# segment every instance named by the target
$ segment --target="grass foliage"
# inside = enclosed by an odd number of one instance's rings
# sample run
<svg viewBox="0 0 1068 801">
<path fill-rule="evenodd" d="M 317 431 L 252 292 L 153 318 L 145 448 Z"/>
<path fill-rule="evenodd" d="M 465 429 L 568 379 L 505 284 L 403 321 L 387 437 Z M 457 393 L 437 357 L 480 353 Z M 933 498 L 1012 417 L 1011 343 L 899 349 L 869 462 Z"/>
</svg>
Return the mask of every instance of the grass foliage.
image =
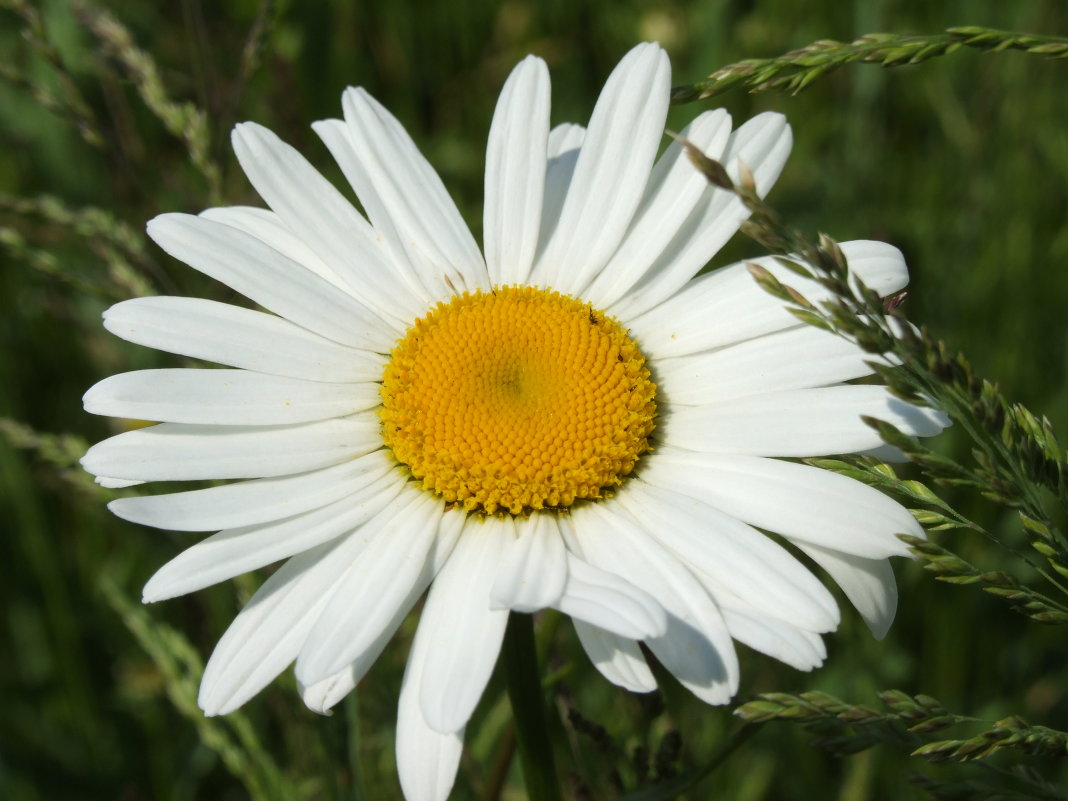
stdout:
<svg viewBox="0 0 1068 801">
<path fill-rule="evenodd" d="M 730 0 L 654 3 L 644 0 L 442 0 L 366 3 L 235 1 L 131 4 L 110 0 L 0 0 L 0 497 L 2 585 L 0 797 L 14 800 L 399 799 L 392 752 L 396 698 L 414 621 L 409 620 L 357 691 L 325 719 L 305 711 L 286 675 L 236 715 L 206 721 L 194 705 L 202 660 L 263 576 L 251 576 L 147 609 L 137 602 L 141 584 L 189 541 L 189 535 L 142 529 L 109 516 L 103 502 L 121 493 L 98 488 L 76 466 L 85 445 L 118 431 L 122 423 L 83 414 L 79 396 L 95 381 L 114 372 L 181 362 L 119 341 L 98 324 L 103 308 L 128 296 L 165 293 L 235 300 L 231 293 L 165 256 L 142 236 L 144 220 L 164 211 L 195 212 L 213 203 L 259 203 L 228 148 L 229 127 L 247 118 L 269 126 L 340 180 L 308 123 L 338 114 L 341 89 L 362 84 L 398 115 L 438 169 L 474 228 L 479 228 L 484 143 L 497 93 L 513 63 L 530 51 L 545 57 L 554 73 L 553 121 L 585 121 L 607 73 L 635 41 L 657 38 L 670 51 L 679 92 L 669 125 L 676 130 L 701 109 L 724 104 L 738 121 L 764 108 L 783 111 L 794 125 L 795 150 L 769 201 L 792 230 L 889 241 L 905 250 L 913 277 L 904 311 L 925 329 L 932 362 L 959 391 L 963 420 L 898 474 L 861 459 L 824 464 L 895 493 L 924 516 L 934 544 L 915 543 L 920 560 L 899 564 L 900 618 L 882 643 L 847 609 L 824 668 L 806 675 L 743 649 L 739 717 L 696 701 L 664 674 L 661 693 L 637 697 L 609 685 L 588 665 L 570 626 L 547 614 L 536 629 L 564 798 L 651 801 L 670 797 L 739 799 L 1062 798 L 1068 705 L 1064 627 L 1064 571 L 1063 451 L 1050 432 L 1068 430 L 1068 102 L 1068 59 L 1062 58 L 1068 8 L 1058 0 L 853 1 Z M 455 800 L 525 797 L 501 666 L 468 729 Z M 942 33 L 955 25 L 1031 32 L 997 53 L 979 33 Z M 866 38 L 871 58 L 833 47 L 881 30 L 907 37 Z M 969 435 L 971 425 L 1005 433 L 987 455 Z M 764 252 L 739 236 L 716 263 Z M 732 64 L 713 99 L 696 99 L 708 76 Z M 946 45 L 894 54 L 918 40 Z M 1002 451 L 1025 468 L 1002 473 Z"/>
</svg>

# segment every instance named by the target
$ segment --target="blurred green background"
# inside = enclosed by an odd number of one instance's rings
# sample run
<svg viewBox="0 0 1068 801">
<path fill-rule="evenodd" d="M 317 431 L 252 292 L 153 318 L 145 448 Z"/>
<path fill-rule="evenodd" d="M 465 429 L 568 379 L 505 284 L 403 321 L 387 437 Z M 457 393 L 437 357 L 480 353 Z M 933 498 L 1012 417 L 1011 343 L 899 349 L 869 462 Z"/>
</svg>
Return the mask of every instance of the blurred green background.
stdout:
<svg viewBox="0 0 1068 801">
<path fill-rule="evenodd" d="M 358 2 L 42 2 L 39 6 L 0 0 L 0 514 L 1 518 L 0 799 L 83 799 L 400 798 L 391 755 L 395 704 L 412 621 L 353 696 L 329 719 L 307 713 L 284 676 L 233 719 L 204 721 L 191 705 L 195 671 L 260 578 L 250 577 L 145 610 L 137 602 L 141 584 L 191 539 L 125 524 L 104 510 L 111 493 L 94 487 L 75 465 L 84 446 L 117 431 L 116 422 L 84 415 L 79 400 L 86 387 L 112 372 L 178 362 L 112 338 L 98 324 L 103 308 L 138 291 L 233 298 L 143 240 L 143 221 L 163 211 L 196 211 L 216 203 L 258 203 L 228 148 L 228 130 L 236 120 L 256 119 L 302 150 L 332 178 L 339 175 L 308 123 L 339 114 L 339 93 L 348 84 L 364 85 L 399 117 L 438 169 L 476 231 L 479 226 L 484 142 L 497 93 L 511 66 L 528 51 L 545 57 L 553 73 L 553 122 L 586 120 L 607 73 L 634 42 L 657 38 L 672 54 L 675 83 L 687 83 L 738 59 L 776 55 L 825 37 L 846 40 L 872 31 L 931 33 L 962 24 L 1068 35 L 1068 5 L 1060 0 L 835 1 L 447 0 Z M 852 66 L 823 78 L 801 96 L 730 94 L 672 110 L 675 128 L 707 106 L 726 105 L 737 122 L 765 108 L 783 111 L 794 125 L 795 150 L 770 200 L 797 226 L 843 239 L 879 238 L 903 248 L 912 269 L 908 314 L 967 355 L 1008 394 L 1068 431 L 1068 63 L 1024 54 L 968 51 L 913 67 Z M 973 588 L 936 584 L 915 564 L 899 563 L 900 618 L 885 642 L 875 643 L 850 608 L 822 671 L 804 675 L 744 649 L 741 700 L 756 692 L 823 689 L 862 704 L 889 686 L 934 695 L 955 711 L 993 720 L 1015 712 L 1034 722 L 1068 729 L 1064 630 L 1040 628 Z M 548 669 L 565 671 L 554 696 L 567 749 L 558 756 L 571 799 L 609 799 L 657 776 L 707 763 L 733 726 L 728 709 L 704 707 L 667 680 L 662 698 L 638 698 L 608 685 L 587 665 L 568 624 L 542 630 Z M 971 766 L 933 767 L 890 747 L 837 759 L 810 747 L 804 730 L 768 726 L 688 796 L 695 799 L 885 799 L 929 797 L 906 780 L 914 772 L 948 783 L 994 776 Z M 454 799 L 524 798 L 518 764 L 508 767 L 508 708 L 497 676 L 470 729 Z M 209 148 L 202 160 L 222 170 L 216 186 L 192 165 L 181 131 L 191 129 L 189 115 L 168 128 L 140 97 L 133 72 L 102 39 L 116 39 L 105 14 L 112 14 L 153 61 L 171 102 L 193 102 L 206 113 Z M 980 500 L 953 498 L 993 530 L 1012 532 L 1012 516 Z M 956 535 L 952 547 L 983 566 L 1014 569 L 983 542 Z M 753 243 L 738 238 L 716 262 L 758 253 Z M 100 135 L 89 143 L 70 118 L 71 97 L 80 98 L 83 129 Z M 959 432 L 949 432 L 940 445 L 959 457 L 968 452 Z M 638 748 L 660 755 L 661 769 L 642 773 Z M 1052 780 L 1065 775 L 1057 762 L 1036 762 L 1033 767 Z"/>
</svg>

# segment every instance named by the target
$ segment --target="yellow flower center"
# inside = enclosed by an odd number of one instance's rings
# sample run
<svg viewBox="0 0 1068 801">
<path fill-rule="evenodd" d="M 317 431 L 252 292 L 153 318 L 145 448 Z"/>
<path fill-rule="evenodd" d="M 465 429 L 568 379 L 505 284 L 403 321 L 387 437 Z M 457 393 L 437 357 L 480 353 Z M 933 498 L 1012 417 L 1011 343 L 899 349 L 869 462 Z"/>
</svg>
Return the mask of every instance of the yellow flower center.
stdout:
<svg viewBox="0 0 1068 801">
<path fill-rule="evenodd" d="M 546 289 L 512 286 L 454 297 L 415 322 L 394 350 L 383 374 L 381 418 L 385 443 L 426 489 L 470 511 L 493 513 L 500 509 L 517 515 L 546 508 L 567 508 L 579 499 L 595 499 L 631 472 L 640 455 L 647 450 L 656 412 L 655 389 L 641 352 L 618 322 L 579 300 Z"/>
</svg>

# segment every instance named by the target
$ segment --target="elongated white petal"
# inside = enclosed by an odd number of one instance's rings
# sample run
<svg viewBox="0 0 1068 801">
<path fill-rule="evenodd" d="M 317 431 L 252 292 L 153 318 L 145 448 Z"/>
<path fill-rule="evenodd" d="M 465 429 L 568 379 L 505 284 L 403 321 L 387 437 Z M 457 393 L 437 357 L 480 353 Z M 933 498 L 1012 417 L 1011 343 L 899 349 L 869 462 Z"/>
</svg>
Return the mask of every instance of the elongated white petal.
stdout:
<svg viewBox="0 0 1068 801">
<path fill-rule="evenodd" d="M 429 584 L 440 565 L 446 561 L 466 521 L 466 514 L 460 511 L 449 511 L 443 515 L 422 573 L 405 598 L 398 606 L 393 617 L 382 626 L 377 636 L 352 663 L 324 679 L 307 685 L 298 679 L 298 685 L 303 699 L 309 708 L 322 714 L 327 714 L 332 707 L 353 689 L 377 659 L 397 630 L 415 603 Z"/>
<path fill-rule="evenodd" d="M 527 280 L 537 247 L 547 164 L 547 142 L 549 129 L 550 83 L 547 67 L 541 59 L 529 55 L 514 69 L 501 92 L 490 129 L 486 158 L 483 238 L 490 283 L 497 285 L 521 284 Z"/>
<path fill-rule="evenodd" d="M 414 501 L 392 519 L 390 526 L 375 534 L 353 564 L 347 576 L 313 627 L 297 661 L 297 677 L 302 683 L 311 684 L 321 680 L 349 665 L 374 643 L 403 607 L 405 613 L 414 599 L 411 592 L 418 586 L 420 593 L 429 580 L 428 559 L 443 512 L 443 504 L 428 493 L 417 493 Z"/>
<path fill-rule="evenodd" d="M 585 135 L 585 128 L 575 124 L 565 123 L 555 127 L 550 131 L 547 144 L 548 158 L 542 208 L 540 216 L 540 228 L 537 248 L 536 252 L 540 254 L 545 250 L 557 227 L 562 209 L 565 202 Z"/>
<path fill-rule="evenodd" d="M 350 87 L 343 95 L 342 102 L 345 118 L 352 141 L 358 169 L 349 171 L 347 175 L 376 229 L 403 249 L 412 263 L 432 268 L 458 291 L 489 288 L 485 264 L 474 240 L 440 178 L 393 115 L 363 89 Z"/>
<path fill-rule="evenodd" d="M 260 524 L 289 517 L 319 508 L 352 494 L 394 469 L 394 462 L 384 449 L 325 468 L 305 473 L 277 478 L 266 478 L 197 490 L 151 496 L 140 496 L 115 499 L 107 507 L 120 518 L 144 525 L 181 531 L 210 531 Z"/>
<path fill-rule="evenodd" d="M 803 279 L 780 264 L 772 257 L 763 257 L 727 266 L 698 277 L 671 298 L 635 318 L 626 318 L 632 334 L 638 338 L 646 355 L 658 358 L 687 355 L 798 326 L 797 318 L 790 314 L 783 303 L 761 289 L 747 269 L 747 264 L 754 263 L 766 269 L 786 284 L 795 288 L 813 303 L 829 298 L 829 292 L 811 280 Z M 902 255 L 898 249 L 884 243 L 863 241 L 839 243 L 849 263 L 850 273 L 883 296 L 899 291 L 908 283 L 908 272 Z"/>
<path fill-rule="evenodd" d="M 319 276 L 344 293 L 356 297 L 351 288 L 338 273 L 325 263 L 317 253 L 287 227 L 278 215 L 267 209 L 245 206 L 212 207 L 199 213 L 200 217 L 232 227 L 249 234 Z"/>
<path fill-rule="evenodd" d="M 623 638 L 573 617 L 572 622 L 581 643 L 590 660 L 602 675 L 612 683 L 632 692 L 649 693 L 657 688 L 657 683 L 636 641 Z"/>
<path fill-rule="evenodd" d="M 377 220 L 376 234 L 380 240 L 378 244 L 386 250 L 400 280 L 404 281 L 414 296 L 420 298 L 424 309 L 432 307 L 435 299 L 447 297 L 449 290 L 445 275 L 432 264 L 421 259 L 411 259 L 400 241 L 391 221 L 387 216 Z M 351 185 L 363 185 L 367 179 L 348 125 L 343 120 L 327 119 L 313 123 L 312 128 L 329 150 Z M 373 223 L 377 217 L 372 216 Z"/>
<path fill-rule="evenodd" d="M 448 561 L 457 542 L 468 526 L 477 526 L 478 522 L 470 519 L 466 512 L 459 509 L 447 510 L 439 522 L 438 534 L 433 544 L 428 565 L 431 579 L 436 576 Z"/>
<path fill-rule="evenodd" d="M 142 480 L 186 480 L 212 478 L 255 478 L 299 473 L 334 464 L 381 448 L 380 425 L 375 415 L 366 415 L 287 426 L 208 426 L 165 423 L 120 434 L 91 447 L 80 462 L 89 473 Z"/>
<path fill-rule="evenodd" d="M 804 543 L 798 543 L 798 547 L 823 568 L 842 589 L 850 601 L 860 613 L 876 638 L 881 639 L 885 637 L 895 617 L 898 593 L 893 571 L 888 559 L 866 559 L 843 551 L 824 548 Z"/>
<path fill-rule="evenodd" d="M 165 251 L 205 274 L 218 280 L 272 312 L 328 339 L 341 344 L 380 352 L 389 350 L 396 333 L 380 317 L 347 293 L 340 292 L 330 283 L 257 238 L 238 229 L 200 216 L 172 213 L 159 216 L 148 222 L 148 233 Z"/>
<path fill-rule="evenodd" d="M 266 425 L 300 423 L 345 416 L 377 406 L 381 401 L 379 384 L 370 382 L 342 384 L 310 381 L 243 370 L 207 369 L 157 369 L 118 374 L 97 383 L 83 397 L 84 408 L 90 413 L 143 420 L 220 425 Z"/>
<path fill-rule="evenodd" d="M 317 605 L 326 602 L 319 577 L 331 566 L 331 543 L 300 555 L 290 560 L 269 578 L 232 623 L 209 659 L 201 684 L 198 703 L 207 716 L 226 714 L 240 707 L 286 668 L 294 658 Z"/>
<path fill-rule="evenodd" d="M 553 183 L 554 179 L 562 179 L 560 190 L 554 194 L 561 207 L 565 199 L 579 151 L 585 138 L 586 128 L 574 123 L 561 123 L 550 130 L 547 142 L 547 153 L 549 161 L 546 183 L 548 189 Z"/>
<path fill-rule="evenodd" d="M 576 508 L 572 515 L 575 533 L 585 557 L 594 566 L 620 575 L 658 600 L 668 612 L 668 626 L 665 634 L 645 641 L 661 662 L 680 682 L 701 699 L 712 704 L 726 704 L 736 691 L 739 677 L 737 659 L 726 625 L 717 607 L 704 589 L 682 564 L 658 544 L 632 520 L 606 504 L 593 504 Z"/>
<path fill-rule="evenodd" d="M 402 683 L 399 702 L 396 738 L 396 754 L 397 768 L 404 797 L 409 801 L 445 801 L 453 785 L 462 752 L 463 727 L 447 733 L 437 731 L 429 726 L 423 716 L 421 700 L 431 659 L 436 653 L 430 641 L 432 632 L 421 624 L 416 634 L 407 663 Z"/>
<path fill-rule="evenodd" d="M 139 485 L 146 482 L 135 480 L 122 479 L 104 476 L 96 476 L 93 481 L 102 487 L 109 489 L 121 489 Z"/>
<path fill-rule="evenodd" d="M 847 260 L 851 284 L 855 287 L 862 283 L 884 297 L 897 292 L 904 288 L 908 281 L 908 273 L 903 254 L 898 248 L 885 242 L 873 240 L 855 240 L 839 244 Z M 814 281 L 804 281 L 798 288 L 808 297 L 819 299 L 830 297 L 831 293 Z M 797 275 L 776 262 L 772 268 L 780 279 L 792 281 Z"/>
<path fill-rule="evenodd" d="M 709 576 L 717 587 L 723 587 L 756 610 L 812 631 L 833 631 L 839 623 L 838 608 L 831 594 L 805 566 L 782 547 L 751 527 L 707 504 L 674 490 L 656 488 L 639 481 L 632 481 L 617 500 L 635 516 L 648 522 L 647 530 L 686 565 Z"/>
<path fill-rule="evenodd" d="M 159 601 L 189 593 L 287 558 L 334 539 L 365 523 L 384 508 L 403 489 L 405 478 L 399 475 L 388 475 L 380 478 L 355 494 L 313 511 L 270 523 L 224 530 L 188 548 L 157 571 L 143 589 L 143 599 L 146 603 Z"/>
<path fill-rule="evenodd" d="M 639 207 L 622 243 L 604 269 L 581 294 L 599 308 L 605 308 L 620 299 L 652 266 L 697 204 L 709 191 L 708 180 L 692 165 L 680 142 L 672 143 L 653 169 Z M 730 137 L 731 119 L 725 110 L 705 111 L 681 131 L 680 136 L 691 142 L 712 158 L 719 158 Z"/>
<path fill-rule="evenodd" d="M 501 528 L 493 518 L 487 518 L 478 524 L 467 526 L 448 560 L 431 587 L 419 626 L 419 637 L 426 631 L 427 653 L 419 701 L 423 717 L 432 729 L 444 733 L 457 731 L 465 725 L 480 697 L 496 662 L 509 612 L 490 608 L 489 596 L 508 531 Z"/>
<path fill-rule="evenodd" d="M 749 213 L 738 198 L 725 190 L 709 187 L 702 201 L 695 208 L 641 280 L 627 295 L 606 310 L 622 319 L 630 319 L 653 308 L 679 291 L 736 232 Z M 791 129 L 782 115 L 768 112 L 749 120 L 731 135 L 722 160 L 733 180 L 739 181 L 739 164 L 743 163 L 752 171 L 758 193 L 762 196 L 768 192 L 780 173 L 792 146 Z"/>
<path fill-rule="evenodd" d="M 633 48 L 620 62 L 608 79 L 595 107 L 558 222 L 545 251 L 538 257 L 532 276 L 534 283 L 568 293 L 578 292 L 601 270 L 620 243 L 642 196 L 663 134 L 670 87 L 670 66 L 666 54 L 656 44 L 644 43 Z"/>
<path fill-rule="evenodd" d="M 347 666 L 341 670 L 322 680 L 309 685 L 304 684 L 298 680 L 297 685 L 302 700 L 309 709 L 319 714 L 328 716 L 332 714 L 332 709 L 337 703 L 354 690 L 358 683 L 350 666 Z"/>
<path fill-rule="evenodd" d="M 565 589 L 556 606 L 574 619 L 581 620 L 613 634 L 632 640 L 642 640 L 664 635 L 668 626 L 667 613 L 657 600 L 644 591 L 620 576 L 595 567 L 569 552 L 567 558 L 568 571 Z"/>
<path fill-rule="evenodd" d="M 745 603 L 724 598 L 720 603 L 720 607 L 731 634 L 735 639 L 755 650 L 768 655 L 802 671 L 809 671 L 821 665 L 826 657 L 826 650 L 819 635 L 792 625 L 780 619 L 757 612 Z"/>
<path fill-rule="evenodd" d="M 391 523 L 393 516 L 403 511 L 407 504 L 403 500 L 392 506 L 388 506 L 363 527 L 346 536 L 293 557 L 280 567 L 257 591 L 235 619 L 216 647 L 206 666 L 198 703 L 207 715 L 225 714 L 235 709 L 255 694 L 296 658 L 311 628 L 368 540 Z M 420 498 L 420 491 L 411 487 L 405 495 L 407 501 Z"/>
<path fill-rule="evenodd" d="M 332 184 L 323 177 L 301 154 L 264 127 L 251 123 L 242 123 L 235 127 L 232 137 L 234 150 L 243 169 L 256 190 L 290 230 L 316 252 L 332 271 L 341 276 L 353 294 L 400 331 L 423 310 L 424 302 L 414 294 L 400 275 L 390 250 L 368 223 Z"/>
<path fill-rule="evenodd" d="M 325 382 L 380 381 L 384 362 L 382 356 L 333 343 L 279 317 L 226 304 L 195 298 L 169 297 L 146 297 L 121 302 L 104 312 L 104 328 L 125 340 L 168 352 L 259 372 Z"/>
<path fill-rule="evenodd" d="M 908 461 L 908 457 L 898 448 L 884 443 L 877 447 L 857 452 L 858 455 L 871 457 L 878 460 L 890 463 L 903 463 Z"/>
<path fill-rule="evenodd" d="M 937 434 L 949 423 L 940 412 L 911 405 L 894 397 L 883 386 L 861 385 L 840 385 L 831 387 L 783 391 L 699 406 L 674 408 L 661 427 L 663 442 L 678 447 L 707 452 L 790 457 L 802 457 L 849 453 L 876 447 L 881 443 L 880 435 L 860 418 L 865 415 L 889 422 L 906 433 L 922 436 Z"/>
<path fill-rule="evenodd" d="M 555 605 L 563 594 L 568 578 L 568 565 L 565 549 L 555 519 L 549 515 L 539 514 L 525 520 L 515 522 L 516 537 L 506 541 L 497 574 L 490 593 L 490 604 L 495 608 L 530 613 Z M 510 517 L 500 521 L 507 527 L 513 525 Z"/>
<path fill-rule="evenodd" d="M 908 552 L 895 535 L 902 533 L 923 537 L 923 530 L 906 509 L 880 492 L 851 479 L 809 466 L 763 458 L 691 452 L 665 447 L 657 450 L 643 468 L 642 480 L 683 492 L 751 525 L 777 533 L 797 542 L 849 553 L 868 559 L 879 559 Z"/>
<path fill-rule="evenodd" d="M 674 405 L 699 405 L 781 391 L 826 386 L 872 374 L 872 369 L 867 362 L 878 358 L 845 339 L 813 326 L 803 325 L 711 351 L 656 361 L 658 390 Z"/>
<path fill-rule="evenodd" d="M 291 558 L 264 582 L 231 624 L 215 648 L 204 672 L 198 702 L 207 715 L 226 714 L 236 709 L 261 690 L 295 659 L 310 627 L 333 592 L 350 559 L 363 544 L 357 533 L 335 542 L 325 544 Z"/>
</svg>

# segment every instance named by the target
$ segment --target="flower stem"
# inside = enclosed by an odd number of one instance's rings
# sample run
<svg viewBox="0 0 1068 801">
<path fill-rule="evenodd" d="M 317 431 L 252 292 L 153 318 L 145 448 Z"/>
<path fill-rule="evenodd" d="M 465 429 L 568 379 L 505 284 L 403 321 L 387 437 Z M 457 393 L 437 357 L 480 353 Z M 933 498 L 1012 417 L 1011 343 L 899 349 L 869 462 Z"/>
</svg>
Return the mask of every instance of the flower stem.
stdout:
<svg viewBox="0 0 1068 801">
<path fill-rule="evenodd" d="M 532 801 L 563 801 L 555 770 L 551 741 L 549 736 L 535 642 L 532 615 L 512 612 L 509 618 L 503 648 L 507 689 L 514 716 L 518 745 L 528 797 Z"/>
</svg>

